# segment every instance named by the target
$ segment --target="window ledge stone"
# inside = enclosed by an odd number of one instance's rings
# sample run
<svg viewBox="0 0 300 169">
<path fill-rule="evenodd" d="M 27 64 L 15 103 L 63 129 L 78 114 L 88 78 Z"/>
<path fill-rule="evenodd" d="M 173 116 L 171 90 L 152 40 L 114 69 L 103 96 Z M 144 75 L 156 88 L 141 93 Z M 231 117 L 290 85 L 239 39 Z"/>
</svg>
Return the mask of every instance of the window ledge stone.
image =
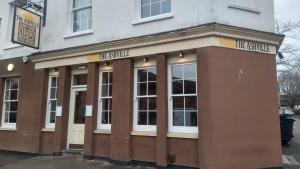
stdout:
<svg viewBox="0 0 300 169">
<path fill-rule="evenodd" d="M 98 134 L 111 134 L 111 130 L 99 129 L 93 131 L 95 132 L 93 133 Z"/>
<path fill-rule="evenodd" d="M 64 37 L 64 39 L 72 38 L 75 37 L 82 36 L 86 35 L 93 34 L 93 30 L 91 29 L 92 30 L 87 30 L 78 32 L 74 32 L 66 34 Z"/>
<path fill-rule="evenodd" d="M 257 14 L 261 14 L 261 11 L 256 9 L 251 8 L 238 5 L 235 5 L 231 4 L 227 6 L 229 7 L 227 8 L 234 9 L 238 10 L 252 13 Z"/>
<path fill-rule="evenodd" d="M 197 139 L 199 138 L 198 133 L 167 133 L 167 137 L 172 138 L 180 138 L 193 139 Z"/>
<path fill-rule="evenodd" d="M 143 136 L 156 137 L 157 136 L 156 132 L 148 131 L 133 131 L 132 130 L 131 135 L 136 136 Z"/>
<path fill-rule="evenodd" d="M 45 132 L 55 132 L 55 128 L 44 128 L 40 131 Z"/>
<path fill-rule="evenodd" d="M 166 19 L 175 17 L 174 16 L 174 14 L 172 13 L 165 13 L 167 14 L 156 15 L 158 16 L 153 16 L 145 18 L 143 18 L 136 20 L 132 22 L 133 25 L 137 25 L 139 24 L 146 23 L 154 21 Z"/>
</svg>

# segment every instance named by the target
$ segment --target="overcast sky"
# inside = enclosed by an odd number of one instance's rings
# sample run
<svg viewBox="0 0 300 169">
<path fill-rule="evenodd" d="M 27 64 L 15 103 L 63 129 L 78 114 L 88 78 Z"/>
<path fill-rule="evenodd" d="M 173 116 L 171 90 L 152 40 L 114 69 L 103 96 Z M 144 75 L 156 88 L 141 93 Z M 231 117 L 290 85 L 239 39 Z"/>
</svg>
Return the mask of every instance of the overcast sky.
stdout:
<svg viewBox="0 0 300 169">
<path fill-rule="evenodd" d="M 275 4 L 275 15 L 277 20 L 282 21 L 299 21 L 300 19 L 300 0 L 274 0 Z M 293 43 L 296 45 L 300 47 L 300 29 L 297 29 L 294 33 L 293 31 L 293 35 L 297 35 L 299 40 L 292 40 L 287 38 L 287 43 Z"/>
</svg>

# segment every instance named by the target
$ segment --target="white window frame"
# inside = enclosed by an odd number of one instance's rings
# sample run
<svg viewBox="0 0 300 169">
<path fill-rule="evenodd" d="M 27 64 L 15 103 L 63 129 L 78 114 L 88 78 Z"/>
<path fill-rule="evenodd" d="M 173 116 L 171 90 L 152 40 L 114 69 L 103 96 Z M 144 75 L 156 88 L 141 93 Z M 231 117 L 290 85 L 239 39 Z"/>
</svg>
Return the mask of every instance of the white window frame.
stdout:
<svg viewBox="0 0 300 169">
<path fill-rule="evenodd" d="M 72 1 L 71 4 L 71 32 L 74 34 L 78 33 L 85 32 L 89 33 L 92 29 L 93 26 L 92 17 L 93 19 L 92 15 L 90 19 L 91 21 L 91 28 L 84 30 L 74 31 L 74 14 L 77 10 L 78 11 L 86 9 L 91 8 L 91 11 L 93 11 L 92 4 L 93 4 L 93 0 L 91 2 L 91 4 L 85 6 L 74 8 L 74 0 L 70 0 Z"/>
<path fill-rule="evenodd" d="M 168 67 L 168 122 L 169 132 L 172 133 L 198 133 L 198 129 L 199 123 L 198 119 L 199 113 L 199 109 L 197 106 L 197 126 L 194 127 L 190 126 L 174 126 L 173 123 L 173 101 L 172 97 L 175 96 L 197 96 L 197 100 L 198 100 L 197 81 L 197 62 L 193 61 L 193 62 L 175 63 L 169 64 Z M 196 66 L 196 94 L 179 94 L 173 95 L 172 92 L 172 66 L 181 65 L 186 65 L 188 64 L 195 64 Z"/>
<path fill-rule="evenodd" d="M 156 95 L 149 95 L 141 96 L 137 96 L 137 88 L 138 70 L 140 70 L 154 68 L 157 70 L 156 64 L 155 66 L 139 67 L 135 68 L 134 71 L 134 104 L 133 127 L 133 131 L 139 131 L 152 132 L 156 132 L 157 128 L 157 125 L 139 125 L 138 122 L 138 98 L 148 98 L 152 97 L 157 99 L 157 92 Z M 157 117 L 157 113 L 158 113 L 156 108 L 156 119 Z M 157 84 L 157 80 L 156 78 L 156 82 Z M 147 75 L 148 77 L 148 72 Z"/>
<path fill-rule="evenodd" d="M 171 8 L 170 12 L 164 13 L 159 13 L 161 14 L 151 16 L 151 12 L 149 17 L 144 17 L 143 19 L 142 14 L 142 3 L 141 1 L 143 0 L 138 0 L 137 6 L 138 4 L 137 10 L 138 8 L 137 12 L 138 10 L 138 19 L 141 21 L 146 20 L 144 21 L 149 21 L 162 19 L 171 17 L 173 16 L 172 9 L 172 0 L 171 0 L 171 4 L 170 8 Z M 151 11 L 151 7 L 150 8 L 150 13 Z M 163 0 L 159 0 L 161 1 Z M 151 4 L 149 5 L 151 6 Z"/>
<path fill-rule="evenodd" d="M 4 85 L 5 83 L 3 92 L 4 94 L 3 93 L 2 113 L 2 118 L 1 127 L 4 128 L 8 128 L 15 129 L 16 127 L 16 123 L 13 123 L 5 122 L 5 112 L 6 102 L 15 101 L 17 101 L 19 103 L 20 82 L 20 78 L 16 77 L 10 77 L 12 78 L 8 78 L 4 80 Z M 5 85 L 7 85 L 6 80 L 17 79 L 18 81 L 18 87 L 17 92 L 18 90 L 17 100 L 8 100 L 4 99 L 6 98 L 6 90 L 7 86 Z M 17 115 L 15 116 L 18 116 L 18 109 L 16 113 Z M 19 104 L 18 105 L 19 107 Z"/>
<path fill-rule="evenodd" d="M 107 70 L 100 70 L 99 75 L 99 83 L 98 100 L 98 107 L 97 124 L 97 129 L 102 130 L 111 130 L 111 124 L 103 124 L 102 121 L 102 99 L 113 99 L 112 96 L 110 96 L 102 97 L 102 85 L 103 73 L 108 73 L 106 72 L 113 73 L 113 70 L 111 69 Z M 112 119 L 109 120 L 112 122 Z M 112 111 L 111 113 L 113 113 Z"/>
<path fill-rule="evenodd" d="M 50 102 L 50 98 L 51 88 L 52 78 L 55 77 L 57 78 L 57 85 L 56 94 L 57 92 L 56 97 L 56 99 L 52 99 L 52 100 L 56 100 L 57 102 L 58 86 L 58 72 L 51 72 L 53 73 L 49 73 L 48 86 L 47 104 L 46 116 L 45 127 L 46 128 L 55 128 L 55 123 L 50 123 L 50 111 L 51 107 Z M 56 115 L 55 116 L 56 118 Z"/>
</svg>

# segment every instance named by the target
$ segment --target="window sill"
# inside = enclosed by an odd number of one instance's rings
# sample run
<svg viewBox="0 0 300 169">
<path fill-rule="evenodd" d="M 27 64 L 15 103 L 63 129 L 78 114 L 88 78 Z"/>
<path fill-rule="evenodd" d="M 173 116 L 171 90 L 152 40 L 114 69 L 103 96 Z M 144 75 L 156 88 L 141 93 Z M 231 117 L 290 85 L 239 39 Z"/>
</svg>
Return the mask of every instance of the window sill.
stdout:
<svg viewBox="0 0 300 169">
<path fill-rule="evenodd" d="M 167 137 L 172 138 L 179 138 L 194 139 L 198 139 L 199 137 L 198 138 L 198 133 L 167 133 Z"/>
<path fill-rule="evenodd" d="M 165 13 L 167 14 L 163 14 L 155 16 L 144 18 L 142 18 L 132 22 L 133 25 L 136 25 L 149 22 L 160 20 L 171 18 L 175 17 L 174 16 L 174 14 L 172 13 Z"/>
<path fill-rule="evenodd" d="M 22 45 L 18 44 L 11 44 L 9 45 L 5 47 L 4 46 L 4 50 L 6 50 L 18 48 L 23 47 Z"/>
<path fill-rule="evenodd" d="M 2 127 L 1 128 L 0 126 L 0 131 L 16 131 L 18 129 L 14 128 Z"/>
<path fill-rule="evenodd" d="M 137 136 L 145 136 L 156 137 L 156 135 L 157 137 L 156 132 L 152 132 L 142 131 L 134 131 L 130 133 L 132 134 L 130 135 Z"/>
<path fill-rule="evenodd" d="M 231 4 L 227 6 L 229 7 L 227 8 L 239 10 L 241 11 L 248 12 L 256 14 L 261 14 L 261 11 L 260 11 L 256 9 L 251 8 L 238 5 L 235 5 Z"/>
<path fill-rule="evenodd" d="M 45 132 L 55 132 L 55 128 L 44 128 L 40 131 Z"/>
<path fill-rule="evenodd" d="M 72 33 L 70 33 L 64 36 L 64 40 L 65 39 L 76 37 L 81 36 L 92 34 L 93 34 L 93 30 L 87 30 L 78 32 Z"/>
<path fill-rule="evenodd" d="M 98 130 L 94 130 L 94 133 L 97 134 L 111 134 L 111 130 L 99 129 Z"/>
</svg>

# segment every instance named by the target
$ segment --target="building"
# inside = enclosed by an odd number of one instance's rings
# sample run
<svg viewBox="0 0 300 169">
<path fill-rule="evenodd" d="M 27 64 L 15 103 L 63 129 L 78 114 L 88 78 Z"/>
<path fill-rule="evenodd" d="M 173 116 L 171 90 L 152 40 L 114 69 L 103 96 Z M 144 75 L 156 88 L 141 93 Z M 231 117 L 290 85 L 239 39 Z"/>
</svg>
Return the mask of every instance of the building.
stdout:
<svg viewBox="0 0 300 169">
<path fill-rule="evenodd" d="M 173 165 L 205 169 L 278 168 L 282 166 L 276 75 L 275 56 L 284 36 L 274 34 L 274 5 L 272 0 L 261 1 L 257 0 L 187 0 L 120 0 L 116 1 L 94 0 L 48 0 L 46 26 L 42 27 L 40 49 L 36 50 L 10 43 L 13 9 L 9 4 L 10 0 L 1 0 L 0 5 L 1 26 L 0 31 L 0 95 L 1 109 L 0 150 L 59 155 L 63 150 L 74 149 L 82 149 L 86 158 L 103 157 L 116 161 L 128 162 L 135 161 L 150 162 L 162 167 Z M 23 56 L 29 56 L 29 61 L 24 60 Z"/>
</svg>

